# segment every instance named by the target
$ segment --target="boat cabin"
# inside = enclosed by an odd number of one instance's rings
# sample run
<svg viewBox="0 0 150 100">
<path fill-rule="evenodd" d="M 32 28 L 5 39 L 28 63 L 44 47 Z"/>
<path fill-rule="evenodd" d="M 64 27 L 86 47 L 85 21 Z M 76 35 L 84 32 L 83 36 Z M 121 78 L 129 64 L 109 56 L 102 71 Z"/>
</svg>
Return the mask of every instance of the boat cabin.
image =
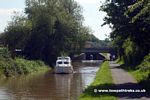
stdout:
<svg viewBox="0 0 150 100">
<path fill-rule="evenodd" d="M 64 67 L 71 66 L 71 61 L 70 57 L 58 57 L 56 62 L 56 66 L 59 67 Z"/>
<path fill-rule="evenodd" d="M 55 73 L 73 73 L 73 68 L 71 62 L 71 58 L 69 57 L 57 57 L 57 59 L 55 69 Z"/>
</svg>

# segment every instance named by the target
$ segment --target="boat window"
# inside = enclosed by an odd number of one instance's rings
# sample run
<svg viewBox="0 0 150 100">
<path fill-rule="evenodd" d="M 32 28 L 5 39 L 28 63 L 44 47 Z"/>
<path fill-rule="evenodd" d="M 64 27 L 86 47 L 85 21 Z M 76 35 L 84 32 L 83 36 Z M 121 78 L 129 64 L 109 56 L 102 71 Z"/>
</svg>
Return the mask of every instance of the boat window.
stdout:
<svg viewBox="0 0 150 100">
<path fill-rule="evenodd" d="M 64 64 L 69 64 L 69 62 L 64 62 Z"/>
<path fill-rule="evenodd" d="M 62 64 L 62 62 L 58 62 L 58 64 Z"/>
<path fill-rule="evenodd" d="M 68 58 L 64 58 L 67 60 L 68 60 Z"/>
</svg>

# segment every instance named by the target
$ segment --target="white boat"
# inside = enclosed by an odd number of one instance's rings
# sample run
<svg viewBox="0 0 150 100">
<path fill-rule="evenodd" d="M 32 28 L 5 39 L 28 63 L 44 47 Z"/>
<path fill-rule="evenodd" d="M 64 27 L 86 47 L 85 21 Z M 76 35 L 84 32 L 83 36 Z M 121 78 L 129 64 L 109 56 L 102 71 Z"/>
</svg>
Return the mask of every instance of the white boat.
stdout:
<svg viewBox="0 0 150 100">
<path fill-rule="evenodd" d="M 65 74 L 69 73 L 73 73 L 73 67 L 71 63 L 71 58 L 69 57 L 57 57 L 56 65 L 54 69 L 55 73 L 67 73 Z"/>
</svg>

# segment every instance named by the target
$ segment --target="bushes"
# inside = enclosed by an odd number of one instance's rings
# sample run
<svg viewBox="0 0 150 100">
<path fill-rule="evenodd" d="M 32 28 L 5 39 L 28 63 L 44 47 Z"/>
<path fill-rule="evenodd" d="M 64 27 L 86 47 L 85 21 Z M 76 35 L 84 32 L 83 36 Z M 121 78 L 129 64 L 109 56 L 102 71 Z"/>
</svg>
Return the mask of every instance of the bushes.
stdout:
<svg viewBox="0 0 150 100">
<path fill-rule="evenodd" d="M 149 55 L 145 56 L 143 61 L 142 62 L 138 67 L 140 68 L 140 70 L 144 72 L 145 71 L 150 71 L 150 53 Z"/>
<path fill-rule="evenodd" d="M 48 66 L 46 65 L 41 61 L 31 61 L 19 58 L 16 58 L 15 61 L 15 67 L 18 73 L 21 74 L 26 74 L 38 71 L 45 69 L 48 69 Z"/>
<path fill-rule="evenodd" d="M 13 60 L 10 55 L 10 54 L 6 48 L 2 48 L 4 49 L 1 49 L 0 54 L 0 70 L 1 74 L 6 74 L 4 75 L 9 76 L 8 73 L 14 73 L 12 72 L 14 64 Z"/>
<path fill-rule="evenodd" d="M 141 81 L 149 80 L 150 78 L 150 54 L 146 56 L 145 57 L 141 64 L 137 66 L 137 70 L 133 71 L 132 74 L 134 75 L 138 82 L 143 82 Z"/>
<path fill-rule="evenodd" d="M 150 54 L 146 56 L 145 55 L 144 59 L 140 65 L 138 65 L 138 69 L 132 72 L 131 72 L 138 82 L 143 85 L 146 90 L 147 88 L 147 91 L 150 91 L 150 84 L 147 83 L 150 83 Z"/>
<path fill-rule="evenodd" d="M 7 52 L 7 49 L 3 49 L 2 51 L 1 49 L 0 58 L 0 73 L 1 75 L 5 75 L 7 77 L 15 75 L 26 74 L 38 71 L 48 70 L 49 69 L 47 65 L 43 64 L 45 63 L 41 61 L 31 61 L 20 58 L 12 59 L 8 50 Z"/>
</svg>

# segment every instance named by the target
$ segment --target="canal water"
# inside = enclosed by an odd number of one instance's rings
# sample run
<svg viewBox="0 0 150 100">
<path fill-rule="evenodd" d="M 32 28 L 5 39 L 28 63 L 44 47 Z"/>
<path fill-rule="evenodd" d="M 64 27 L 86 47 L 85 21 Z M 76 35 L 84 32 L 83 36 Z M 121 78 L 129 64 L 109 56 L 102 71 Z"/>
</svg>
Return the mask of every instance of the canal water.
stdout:
<svg viewBox="0 0 150 100">
<path fill-rule="evenodd" d="M 0 100 L 77 100 L 77 99 L 79 96 L 89 84 L 93 81 L 96 74 L 96 71 L 99 69 L 100 63 L 84 63 L 74 62 L 73 64 L 75 72 L 74 74 L 53 74 L 52 72 L 40 73 L 35 74 L 31 75 L 17 77 L 11 78 L 1 78 L 0 81 Z"/>
</svg>

